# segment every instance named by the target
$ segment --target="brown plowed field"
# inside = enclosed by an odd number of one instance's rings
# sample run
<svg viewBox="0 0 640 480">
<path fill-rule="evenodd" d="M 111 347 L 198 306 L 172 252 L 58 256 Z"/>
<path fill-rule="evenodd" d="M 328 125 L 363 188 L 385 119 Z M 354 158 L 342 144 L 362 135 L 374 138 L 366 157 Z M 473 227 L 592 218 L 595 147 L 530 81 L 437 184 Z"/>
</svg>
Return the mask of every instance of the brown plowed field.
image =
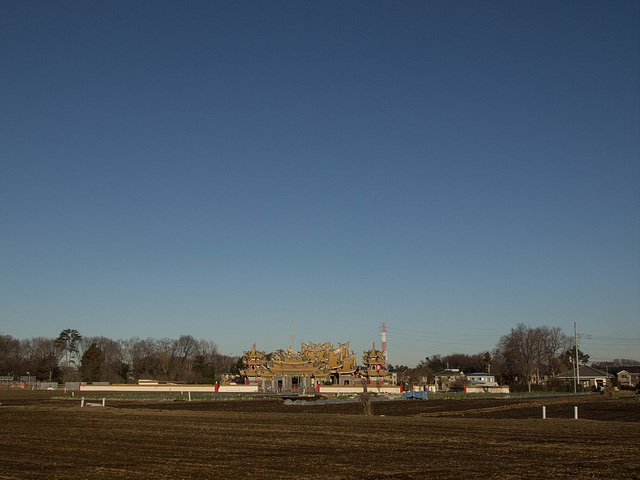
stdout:
<svg viewBox="0 0 640 480">
<path fill-rule="evenodd" d="M 0 479 L 158 479 L 253 478 L 296 479 L 458 479 L 462 478 L 551 479 L 640 479 L 640 405 L 631 393 L 607 400 L 604 395 L 503 399 L 414 400 L 373 403 L 373 416 L 361 416 L 362 409 L 356 402 L 334 405 L 285 405 L 281 399 L 197 401 L 107 400 L 107 407 L 80 407 L 80 399 L 54 399 L 49 392 L 0 391 Z M 548 420 L 541 420 L 541 405 L 546 406 Z M 574 405 L 579 407 L 579 420 L 574 420 Z"/>
</svg>

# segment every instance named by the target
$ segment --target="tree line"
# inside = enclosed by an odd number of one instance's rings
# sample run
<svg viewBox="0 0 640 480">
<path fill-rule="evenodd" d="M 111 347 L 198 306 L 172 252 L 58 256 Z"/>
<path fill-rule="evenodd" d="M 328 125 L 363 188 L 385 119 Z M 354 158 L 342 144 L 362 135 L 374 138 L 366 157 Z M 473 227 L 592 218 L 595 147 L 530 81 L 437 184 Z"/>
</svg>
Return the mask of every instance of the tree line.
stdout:
<svg viewBox="0 0 640 480">
<path fill-rule="evenodd" d="M 225 374 L 237 375 L 242 365 L 242 358 L 221 354 L 213 341 L 182 335 L 178 339 L 164 338 L 159 339 L 134 337 L 124 340 L 114 340 L 102 336 L 84 337 L 76 329 L 64 329 L 57 338 L 38 337 L 21 340 L 0 333 L 0 376 L 7 375 L 17 378 L 28 374 L 40 381 L 75 381 L 125 383 L 134 383 L 141 379 L 195 383 L 213 383 L 222 379 Z M 493 350 L 472 354 L 455 353 L 447 355 L 436 354 L 425 358 L 412 368 L 401 365 L 394 366 L 400 380 L 409 383 L 434 383 L 436 372 L 455 367 L 465 373 L 486 372 L 494 374 L 500 383 L 509 385 L 522 384 L 529 388 L 543 378 L 549 382 L 560 373 L 572 370 L 575 360 L 575 347 L 573 338 L 564 334 L 559 327 L 530 327 L 524 324 L 519 324 L 507 334 L 501 337 Z M 593 364 L 598 368 L 610 367 L 610 373 L 615 373 L 616 367 L 640 364 L 634 360 L 617 359 L 607 364 Z M 578 350 L 579 364 L 589 364 L 589 355 Z"/>
<path fill-rule="evenodd" d="M 438 354 L 425 358 L 414 368 L 400 365 L 395 367 L 401 378 L 409 383 L 435 383 L 435 374 L 449 368 L 456 368 L 466 374 L 480 372 L 493 373 L 501 385 L 525 385 L 530 392 L 533 385 L 545 381 L 547 385 L 560 386 L 560 382 L 554 380 L 557 375 L 575 368 L 576 355 L 574 339 L 563 333 L 559 327 L 531 327 L 520 323 L 507 334 L 502 336 L 493 350 L 470 355 L 458 353 L 442 356 Z M 612 361 L 591 365 L 597 368 L 611 367 L 610 373 L 615 373 L 616 368 L 623 366 L 638 365 L 639 361 L 627 359 L 617 359 Z M 583 365 L 589 364 L 589 355 L 578 349 L 578 364 Z"/>
<path fill-rule="evenodd" d="M 229 372 L 237 372 L 239 358 L 221 354 L 215 342 L 203 339 L 197 339 L 190 335 L 182 335 L 178 339 L 164 338 L 159 339 L 134 337 L 123 340 L 115 340 L 102 336 L 84 337 L 77 330 L 66 329 L 56 338 L 36 337 L 24 340 L 16 339 L 9 335 L 0 334 L 0 375 L 7 375 L 19 378 L 28 374 L 40 381 L 76 381 L 122 383 L 134 383 L 141 379 L 150 379 L 191 383 L 213 383 Z"/>
</svg>

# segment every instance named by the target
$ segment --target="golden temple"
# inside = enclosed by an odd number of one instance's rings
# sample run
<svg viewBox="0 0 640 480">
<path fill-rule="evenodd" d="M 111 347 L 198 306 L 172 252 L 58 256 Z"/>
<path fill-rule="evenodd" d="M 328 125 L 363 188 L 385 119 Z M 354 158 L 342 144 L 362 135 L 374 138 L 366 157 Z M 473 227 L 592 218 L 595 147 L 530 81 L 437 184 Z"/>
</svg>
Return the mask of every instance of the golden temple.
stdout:
<svg viewBox="0 0 640 480">
<path fill-rule="evenodd" d="M 363 357 L 364 367 L 358 367 L 354 352 L 349 350 L 350 342 L 338 344 L 336 348 L 330 342 L 320 343 L 301 343 L 301 350 L 297 352 L 290 348 L 285 351 L 281 349 L 269 354 L 259 350 L 253 344 L 252 349 L 244 352 L 243 360 L 244 368 L 240 373 L 245 384 L 256 384 L 261 386 L 261 390 L 268 392 L 299 391 L 306 392 L 314 391 L 320 384 L 352 385 L 357 381 L 365 381 L 369 383 L 384 384 L 387 373 L 385 352 L 375 349 L 375 343 L 371 350 L 365 351 Z"/>
</svg>

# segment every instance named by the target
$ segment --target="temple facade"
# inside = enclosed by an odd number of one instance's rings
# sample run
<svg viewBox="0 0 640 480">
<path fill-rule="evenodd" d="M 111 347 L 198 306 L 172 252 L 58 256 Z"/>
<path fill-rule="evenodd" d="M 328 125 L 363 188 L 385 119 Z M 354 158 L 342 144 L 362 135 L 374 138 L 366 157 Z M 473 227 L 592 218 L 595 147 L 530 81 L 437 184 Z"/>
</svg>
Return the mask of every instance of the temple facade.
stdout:
<svg viewBox="0 0 640 480">
<path fill-rule="evenodd" d="M 254 344 L 250 350 L 244 352 L 243 361 L 244 368 L 240 373 L 245 384 L 259 385 L 262 392 L 285 392 L 309 393 L 317 390 L 317 385 L 350 385 L 364 381 L 370 384 L 385 385 L 387 378 L 386 357 L 384 352 L 375 349 L 375 343 L 372 349 L 364 352 L 362 368 L 358 366 L 354 352 L 349 350 L 349 342 L 335 346 L 328 342 L 319 344 L 310 342 L 301 344 L 299 353 L 292 349 L 275 351 L 269 354 L 258 350 Z"/>
<path fill-rule="evenodd" d="M 265 368 L 266 358 L 265 352 L 257 350 L 255 344 L 253 344 L 252 349 L 248 351 L 244 351 L 243 362 L 244 369 L 240 372 L 243 378 L 244 384 L 258 384 L 261 378 L 268 373 Z"/>
<path fill-rule="evenodd" d="M 386 355 L 384 351 L 376 349 L 374 342 L 371 350 L 363 351 L 363 368 L 361 372 L 361 375 L 366 378 L 369 384 L 376 385 L 384 385 L 389 374 Z"/>
</svg>

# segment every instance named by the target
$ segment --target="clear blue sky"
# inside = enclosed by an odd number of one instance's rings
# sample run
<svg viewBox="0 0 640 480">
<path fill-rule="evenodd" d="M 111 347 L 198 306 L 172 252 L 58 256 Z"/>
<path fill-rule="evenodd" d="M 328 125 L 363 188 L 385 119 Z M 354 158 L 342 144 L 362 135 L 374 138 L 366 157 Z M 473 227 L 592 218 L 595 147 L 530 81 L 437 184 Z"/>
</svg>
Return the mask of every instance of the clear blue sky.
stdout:
<svg viewBox="0 0 640 480">
<path fill-rule="evenodd" d="M 176 338 L 184 333 L 217 342 L 222 353 L 239 355 L 254 342 L 267 351 L 289 346 L 293 321 L 296 341 L 351 341 L 357 354 L 379 339 L 379 324 L 387 322 L 390 362 L 412 365 L 428 355 L 489 350 L 516 324 L 559 326 L 571 335 L 576 321 L 584 347 L 594 360 L 640 357 L 640 6 L 637 1 L 517 2 L 407 2 L 1 1 L 0 6 L 0 332 L 19 338 L 57 335 L 63 328 L 77 328 L 84 336 Z"/>
</svg>

